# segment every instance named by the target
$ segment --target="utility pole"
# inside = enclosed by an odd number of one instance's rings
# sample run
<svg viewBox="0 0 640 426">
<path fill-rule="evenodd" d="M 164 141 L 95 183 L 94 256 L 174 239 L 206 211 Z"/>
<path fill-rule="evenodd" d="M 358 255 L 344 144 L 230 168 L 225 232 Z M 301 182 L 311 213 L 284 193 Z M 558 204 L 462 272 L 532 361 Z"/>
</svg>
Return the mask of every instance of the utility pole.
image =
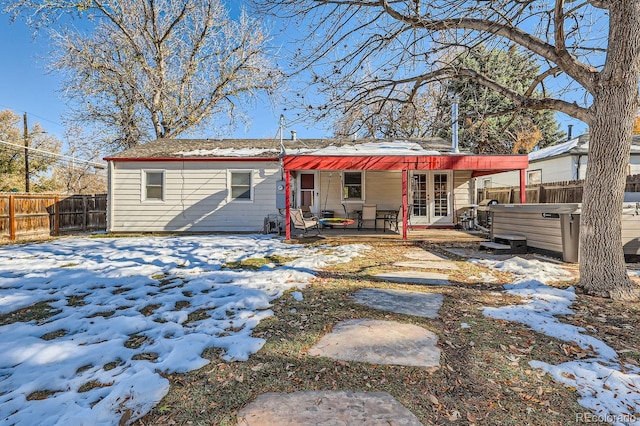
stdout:
<svg viewBox="0 0 640 426">
<path fill-rule="evenodd" d="M 24 130 L 24 155 L 25 177 L 25 192 L 28 193 L 30 192 L 30 182 L 29 161 L 29 152 L 28 154 L 29 147 L 28 136 L 27 115 L 26 111 L 23 116 Z"/>
</svg>

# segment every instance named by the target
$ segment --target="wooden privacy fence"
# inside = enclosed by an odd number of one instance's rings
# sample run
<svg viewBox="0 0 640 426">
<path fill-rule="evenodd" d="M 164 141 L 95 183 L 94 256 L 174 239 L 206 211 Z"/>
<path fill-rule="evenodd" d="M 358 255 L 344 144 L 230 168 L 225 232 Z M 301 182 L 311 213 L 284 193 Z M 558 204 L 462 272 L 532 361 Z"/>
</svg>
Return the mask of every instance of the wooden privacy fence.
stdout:
<svg viewBox="0 0 640 426">
<path fill-rule="evenodd" d="M 582 203 L 584 180 L 575 180 L 573 181 L 556 182 L 531 185 L 525 186 L 526 203 Z M 478 190 L 478 202 L 484 199 L 495 199 L 501 204 L 515 204 L 520 203 L 519 186 L 512 187 L 484 188 Z M 640 175 L 631 175 L 627 177 L 625 192 L 640 192 Z"/>
<path fill-rule="evenodd" d="M 50 236 L 57 236 L 77 232 L 106 231 L 106 194 L 85 195 L 27 194 L 0 193 L 0 239 L 14 240 L 40 238 Z"/>
</svg>

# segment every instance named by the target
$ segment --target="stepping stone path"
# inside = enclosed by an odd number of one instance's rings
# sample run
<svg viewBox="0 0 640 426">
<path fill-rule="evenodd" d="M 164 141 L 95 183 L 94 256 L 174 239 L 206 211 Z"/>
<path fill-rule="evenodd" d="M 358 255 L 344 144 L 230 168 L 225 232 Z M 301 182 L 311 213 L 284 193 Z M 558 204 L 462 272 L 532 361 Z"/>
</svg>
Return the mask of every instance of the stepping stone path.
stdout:
<svg viewBox="0 0 640 426">
<path fill-rule="evenodd" d="M 374 277 L 380 280 L 402 283 L 428 285 L 449 285 L 448 275 L 440 273 L 414 270 L 406 270 L 404 271 L 392 271 L 374 275 Z"/>
<path fill-rule="evenodd" d="M 397 262 L 393 264 L 395 266 L 409 268 L 439 269 L 440 270 L 459 270 L 459 267 L 455 263 L 446 261 L 430 261 L 413 261 Z"/>
<path fill-rule="evenodd" d="M 406 258 L 417 260 L 433 261 L 437 261 L 448 260 L 441 255 L 430 252 L 419 248 L 415 248 L 408 251 L 405 255 Z"/>
<path fill-rule="evenodd" d="M 346 320 L 336 325 L 331 333 L 325 336 L 309 350 L 308 354 L 314 356 L 323 356 L 341 360 L 365 362 L 376 364 L 388 364 L 435 368 L 439 367 L 440 350 L 436 346 L 438 338 L 433 332 L 412 324 L 406 324 L 393 321 L 385 321 L 369 319 Z"/>
<path fill-rule="evenodd" d="M 328 425 L 417 426 L 421 424 L 413 414 L 386 392 L 317 391 L 287 393 L 271 393 L 263 394 L 239 411 L 237 421 L 239 426 L 270 426 L 276 424 L 286 426 Z M 438 338 L 434 333 L 419 326 L 399 322 L 368 319 L 347 320 L 338 324 L 307 352 L 309 356 L 324 356 L 341 360 L 422 367 L 432 371 L 439 368 L 440 350 L 437 346 Z M 392 312 L 429 318 L 436 318 L 444 297 L 440 294 L 388 289 L 362 289 L 352 296 L 356 302 L 374 308 Z M 447 274 L 408 269 L 409 270 L 380 273 L 374 277 L 382 280 L 413 284 L 442 285 L 450 284 Z M 414 262 L 397 262 L 396 267 L 447 270 L 458 270 L 457 266 L 440 255 L 417 248 L 409 251 L 405 256 Z"/>
<path fill-rule="evenodd" d="M 386 392 L 313 391 L 286 394 L 272 393 L 264 394 L 238 412 L 238 426 L 274 426 L 328 425 L 405 426 L 422 426 L 419 420 L 407 409 Z"/>
<path fill-rule="evenodd" d="M 439 310 L 442 305 L 444 298 L 442 294 L 428 293 L 402 290 L 384 289 L 362 289 L 355 294 L 353 298 L 357 303 L 377 309 L 398 313 L 430 318 L 436 318 Z"/>
</svg>

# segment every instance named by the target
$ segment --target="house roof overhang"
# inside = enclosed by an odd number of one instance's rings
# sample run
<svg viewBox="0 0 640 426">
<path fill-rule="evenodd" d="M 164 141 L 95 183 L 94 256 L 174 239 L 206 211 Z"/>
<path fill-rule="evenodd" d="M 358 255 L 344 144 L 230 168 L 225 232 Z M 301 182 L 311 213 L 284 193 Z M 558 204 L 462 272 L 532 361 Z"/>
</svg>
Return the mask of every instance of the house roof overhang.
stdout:
<svg viewBox="0 0 640 426">
<path fill-rule="evenodd" d="M 285 171 L 302 170 L 378 170 L 383 171 L 400 170 L 471 170 L 474 177 L 510 171 L 527 169 L 529 163 L 527 155 L 425 155 L 421 156 L 403 155 L 383 156 L 379 155 L 346 156 L 332 155 L 284 155 L 283 164 Z"/>
<path fill-rule="evenodd" d="M 217 157 L 213 158 L 209 157 L 204 158 L 194 157 L 186 157 L 182 158 L 170 157 L 137 158 L 105 157 L 104 161 L 123 162 L 244 162 L 275 162 L 279 161 L 279 157 Z"/>
</svg>

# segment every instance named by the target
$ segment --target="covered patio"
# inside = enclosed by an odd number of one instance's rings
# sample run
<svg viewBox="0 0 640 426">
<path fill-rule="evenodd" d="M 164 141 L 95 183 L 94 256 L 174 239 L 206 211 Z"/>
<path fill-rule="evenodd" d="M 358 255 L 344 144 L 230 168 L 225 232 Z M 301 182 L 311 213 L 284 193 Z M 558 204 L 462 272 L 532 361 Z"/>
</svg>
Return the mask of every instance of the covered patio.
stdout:
<svg viewBox="0 0 640 426">
<path fill-rule="evenodd" d="M 361 153 L 320 150 L 316 152 L 300 154 L 285 154 L 282 158 L 286 199 L 286 238 L 291 239 L 291 209 L 309 206 L 315 215 L 329 210 L 339 215 L 349 214 L 362 209 L 364 205 L 373 204 L 382 210 L 398 209 L 401 220 L 399 231 L 403 241 L 408 239 L 409 216 L 412 229 L 453 228 L 456 223 L 456 211 L 474 206 L 472 186 L 473 178 L 490 174 L 520 170 L 520 201 L 525 201 L 525 171 L 528 166 L 528 157 L 524 155 L 476 155 L 431 151 L 426 151 L 417 155 L 410 149 L 399 149 L 378 154 L 371 143 L 370 149 L 363 149 Z M 347 233 L 360 232 L 338 226 L 330 231 Z"/>
</svg>

